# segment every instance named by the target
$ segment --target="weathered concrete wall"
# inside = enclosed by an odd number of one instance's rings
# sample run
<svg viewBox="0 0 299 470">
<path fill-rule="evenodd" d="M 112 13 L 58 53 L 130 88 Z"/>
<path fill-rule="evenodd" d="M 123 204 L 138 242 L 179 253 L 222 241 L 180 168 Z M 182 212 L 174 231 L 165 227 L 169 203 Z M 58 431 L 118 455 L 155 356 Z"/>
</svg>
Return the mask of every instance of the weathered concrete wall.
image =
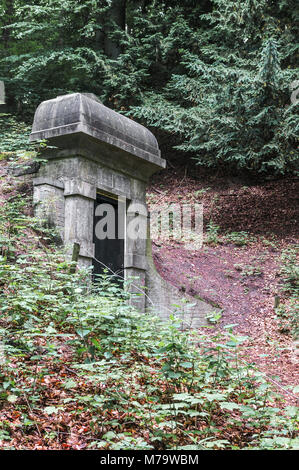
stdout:
<svg viewBox="0 0 299 470">
<path fill-rule="evenodd" d="M 35 215 L 51 227 L 57 227 L 61 240 L 64 239 L 65 215 L 65 203 L 63 195 L 63 184 L 58 181 L 54 181 L 50 178 L 46 180 L 42 178 L 35 178 L 34 185 L 33 202 L 35 209 Z"/>
<path fill-rule="evenodd" d="M 68 156 L 68 158 L 60 158 L 59 150 L 56 152 L 57 159 L 52 155 L 47 164 L 41 167 L 33 181 L 34 189 L 34 200 L 37 216 L 43 219 L 47 219 L 50 225 L 57 227 L 68 252 L 71 253 L 72 247 L 75 242 L 80 244 L 79 265 L 87 267 L 92 266 L 95 254 L 94 237 L 94 202 L 98 191 L 124 198 L 124 200 L 144 205 L 146 184 L 120 172 L 99 164 L 81 155 Z M 125 238 L 125 249 L 124 266 L 126 280 L 134 276 L 132 290 L 139 294 L 136 303 L 141 310 L 145 308 L 145 301 L 144 296 L 140 295 L 145 284 L 145 272 L 147 268 L 146 255 L 146 240 L 133 240 Z M 130 221 L 130 212 L 127 211 L 127 225 Z"/>
<path fill-rule="evenodd" d="M 123 198 L 126 203 L 124 270 L 126 279 L 134 278 L 131 289 L 136 295 L 135 303 L 140 310 L 153 309 L 164 318 L 168 318 L 169 314 L 179 310 L 185 327 L 197 327 L 206 323 L 206 314 L 215 310 L 211 305 L 188 296 L 184 296 L 158 274 L 152 258 L 150 237 L 146 237 L 146 229 L 148 225 L 148 214 L 145 203 L 146 187 L 150 176 L 155 172 L 165 167 L 165 161 L 160 158 L 160 151 L 155 137 L 145 128 L 105 107 L 92 97 L 79 94 L 74 94 L 48 101 L 41 104 L 36 112 L 31 140 L 49 139 L 51 147 L 43 156 L 49 161 L 40 168 L 34 180 L 34 200 L 37 216 L 47 219 L 50 224 L 56 226 L 66 247 L 70 250 L 75 242 L 80 244 L 79 263 L 83 266 L 92 266 L 95 252 L 94 237 L 94 205 L 98 192 Z M 139 204 L 143 209 L 139 215 L 145 226 L 145 237 L 134 239 L 128 235 L 130 224 L 136 215 L 136 208 Z M 182 306 L 177 309 L 174 304 Z"/>
</svg>

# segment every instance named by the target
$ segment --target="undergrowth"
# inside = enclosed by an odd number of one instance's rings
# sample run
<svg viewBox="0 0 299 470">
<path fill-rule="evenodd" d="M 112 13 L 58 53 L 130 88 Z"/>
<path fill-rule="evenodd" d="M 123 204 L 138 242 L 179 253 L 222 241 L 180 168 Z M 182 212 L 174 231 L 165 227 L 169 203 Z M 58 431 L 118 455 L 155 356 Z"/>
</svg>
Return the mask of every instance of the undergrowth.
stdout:
<svg viewBox="0 0 299 470">
<path fill-rule="evenodd" d="M 22 152 L 32 149 L 32 144 L 29 144 L 29 135 L 32 128 L 25 123 L 17 120 L 13 115 L 1 113 L 0 116 L 0 160 L 7 157 L 11 155 L 15 152 L 22 150 Z"/>
<path fill-rule="evenodd" d="M 0 331 L 2 342 L 0 373 L 0 444 L 2 448 L 83 449 L 289 449 L 298 446 L 295 433 L 297 411 L 296 407 L 277 408 L 277 399 L 263 375 L 240 357 L 239 346 L 246 338 L 235 336 L 232 325 L 228 325 L 223 331 L 205 335 L 194 330 L 182 331 L 180 315 L 171 315 L 167 324 L 152 314 L 138 312 L 134 307 L 134 299 L 126 287 L 122 291 L 105 273 L 94 285 L 90 281 L 90 271 L 82 269 L 71 275 L 64 254 L 49 243 L 49 234 L 36 230 L 36 221 L 24 214 L 24 199 L 11 199 L 0 206 L 1 255 L 0 260 L 1 306 Z"/>
<path fill-rule="evenodd" d="M 281 258 L 281 268 L 280 273 L 282 280 L 282 285 L 281 289 L 284 296 L 283 302 L 278 305 L 276 309 L 276 313 L 279 320 L 279 327 L 281 332 L 289 333 L 293 336 L 295 340 L 299 340 L 299 304 L 298 300 L 299 296 L 299 276 L 298 253 L 299 246 L 295 245 L 294 247 L 290 247 L 282 251 Z"/>
</svg>

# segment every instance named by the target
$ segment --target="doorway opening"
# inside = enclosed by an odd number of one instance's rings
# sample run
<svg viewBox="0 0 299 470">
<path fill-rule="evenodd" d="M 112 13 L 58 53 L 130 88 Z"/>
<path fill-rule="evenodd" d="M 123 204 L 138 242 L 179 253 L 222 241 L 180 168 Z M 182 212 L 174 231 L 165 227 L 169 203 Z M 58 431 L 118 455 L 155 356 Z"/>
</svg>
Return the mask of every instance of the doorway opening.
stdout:
<svg viewBox="0 0 299 470">
<path fill-rule="evenodd" d="M 117 196 L 113 197 L 104 193 L 97 193 L 94 212 L 94 232 L 95 258 L 93 264 L 93 277 L 96 282 L 98 275 L 104 274 L 106 269 L 107 275 L 112 276 L 113 282 L 117 281 L 117 283 L 123 284 L 124 272 L 124 262 L 125 242 L 124 237 L 125 229 L 125 211 L 118 199 Z"/>
</svg>

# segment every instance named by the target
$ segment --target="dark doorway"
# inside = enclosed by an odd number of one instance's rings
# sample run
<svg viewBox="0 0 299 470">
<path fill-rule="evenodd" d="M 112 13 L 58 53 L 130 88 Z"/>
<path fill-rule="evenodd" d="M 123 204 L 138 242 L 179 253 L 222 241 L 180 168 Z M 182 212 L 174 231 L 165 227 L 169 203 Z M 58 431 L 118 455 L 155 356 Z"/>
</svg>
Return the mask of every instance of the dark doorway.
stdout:
<svg viewBox="0 0 299 470">
<path fill-rule="evenodd" d="M 102 194 L 98 194 L 95 202 L 94 225 L 95 258 L 94 263 L 94 280 L 96 280 L 98 274 L 103 274 L 105 269 L 108 269 L 107 275 L 113 275 L 113 281 L 123 282 L 124 270 L 124 238 L 122 234 L 125 222 L 123 214 L 119 214 L 119 207 L 118 200 Z M 108 211 L 111 216 L 113 213 L 113 219 L 112 228 L 106 226 Z M 107 238 L 99 237 L 96 235 L 99 233 L 107 232 Z M 110 206 L 109 211 L 104 210 L 107 204 Z M 123 223 L 123 227 L 119 227 L 119 223 Z M 119 219 L 119 215 L 121 215 L 121 222 Z"/>
</svg>

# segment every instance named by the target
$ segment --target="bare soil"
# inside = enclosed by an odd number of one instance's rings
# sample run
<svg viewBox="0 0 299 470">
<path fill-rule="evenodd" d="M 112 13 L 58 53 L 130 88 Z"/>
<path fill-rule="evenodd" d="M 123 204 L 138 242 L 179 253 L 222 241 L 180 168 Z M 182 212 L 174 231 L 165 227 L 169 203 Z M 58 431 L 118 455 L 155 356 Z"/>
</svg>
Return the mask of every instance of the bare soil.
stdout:
<svg viewBox="0 0 299 470">
<path fill-rule="evenodd" d="M 274 298 L 278 295 L 283 302 L 285 294 L 282 290 L 283 280 L 281 274 L 281 251 L 289 247 L 294 247 L 298 241 L 299 206 L 298 201 L 299 179 L 290 178 L 247 184 L 235 178 L 208 176 L 194 178 L 177 170 L 169 171 L 154 177 L 148 196 L 150 210 L 163 203 L 202 202 L 204 209 L 204 233 L 211 219 L 219 228 L 218 242 L 213 245 L 204 243 L 202 248 L 196 251 L 186 249 L 184 243 L 169 240 L 165 241 L 159 239 L 153 241 L 153 257 L 160 275 L 184 292 L 207 301 L 223 310 L 219 327 L 235 323 L 234 332 L 252 338 L 245 343 L 243 350 L 244 357 L 253 362 L 274 381 L 288 402 L 294 402 L 295 398 L 290 391 L 298 382 L 298 352 L 292 337 L 280 331 L 279 324 L 274 308 Z M 226 240 L 228 234 L 242 231 L 248 234 L 247 245 L 239 246 Z"/>
</svg>

